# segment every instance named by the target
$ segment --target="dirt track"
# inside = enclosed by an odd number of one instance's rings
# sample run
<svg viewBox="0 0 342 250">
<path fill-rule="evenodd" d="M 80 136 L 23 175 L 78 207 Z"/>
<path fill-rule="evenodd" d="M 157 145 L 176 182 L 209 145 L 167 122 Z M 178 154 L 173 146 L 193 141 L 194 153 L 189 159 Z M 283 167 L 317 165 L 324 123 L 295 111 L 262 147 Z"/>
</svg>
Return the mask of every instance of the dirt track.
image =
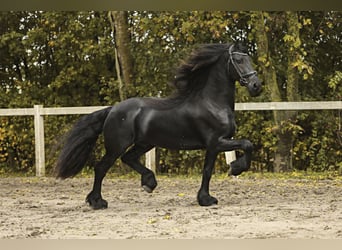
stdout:
<svg viewBox="0 0 342 250">
<path fill-rule="evenodd" d="M 16 239 L 29 238 L 96 238 L 125 239 L 130 238 L 149 239 L 175 238 L 179 239 L 206 238 L 297 238 L 342 239 L 342 181 L 325 180 L 321 181 L 298 180 L 236 179 L 228 178 L 218 180 L 213 177 L 211 184 L 211 194 L 218 198 L 219 205 L 207 208 L 198 206 L 196 200 L 196 194 L 200 183 L 199 179 L 185 179 L 160 177 L 158 181 L 159 185 L 153 194 L 142 192 L 137 178 L 127 179 L 104 179 L 103 196 L 109 203 L 108 209 L 96 211 L 90 209 L 84 201 L 85 197 L 91 189 L 92 179 L 79 178 L 61 181 L 50 178 L 0 178 L 0 239 L 12 238 Z"/>
</svg>

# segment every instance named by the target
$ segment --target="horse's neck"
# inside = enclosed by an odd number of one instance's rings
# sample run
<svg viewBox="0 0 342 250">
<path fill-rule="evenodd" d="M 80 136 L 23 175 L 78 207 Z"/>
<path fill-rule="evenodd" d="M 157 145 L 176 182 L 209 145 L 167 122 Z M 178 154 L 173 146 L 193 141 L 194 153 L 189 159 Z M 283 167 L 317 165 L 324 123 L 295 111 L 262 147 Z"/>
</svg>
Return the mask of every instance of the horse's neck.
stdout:
<svg viewBox="0 0 342 250">
<path fill-rule="evenodd" d="M 218 106 L 226 107 L 228 105 L 232 111 L 234 111 L 235 103 L 235 82 L 227 77 L 226 74 L 220 73 L 222 74 L 218 74 L 213 70 L 209 76 L 208 79 L 206 86 L 203 88 L 202 92 L 202 96 L 208 101 L 213 103 Z M 221 72 L 223 71 L 218 71 Z"/>
</svg>

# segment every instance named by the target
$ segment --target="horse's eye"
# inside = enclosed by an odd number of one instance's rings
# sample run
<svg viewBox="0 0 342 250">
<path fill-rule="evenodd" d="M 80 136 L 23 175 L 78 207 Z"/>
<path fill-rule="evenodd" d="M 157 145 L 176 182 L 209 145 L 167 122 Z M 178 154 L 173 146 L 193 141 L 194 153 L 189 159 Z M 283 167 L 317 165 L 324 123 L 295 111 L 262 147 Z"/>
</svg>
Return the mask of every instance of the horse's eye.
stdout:
<svg viewBox="0 0 342 250">
<path fill-rule="evenodd" d="M 244 61 L 242 60 L 244 59 L 240 58 L 235 60 L 236 62 L 236 63 L 240 64 Z"/>
</svg>

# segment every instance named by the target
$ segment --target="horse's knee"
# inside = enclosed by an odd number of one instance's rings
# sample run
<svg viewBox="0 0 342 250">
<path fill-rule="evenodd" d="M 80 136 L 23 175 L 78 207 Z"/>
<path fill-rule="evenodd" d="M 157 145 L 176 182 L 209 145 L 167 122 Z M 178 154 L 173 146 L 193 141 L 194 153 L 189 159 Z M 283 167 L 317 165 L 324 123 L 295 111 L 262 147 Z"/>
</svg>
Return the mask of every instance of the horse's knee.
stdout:
<svg viewBox="0 0 342 250">
<path fill-rule="evenodd" d="M 121 161 L 126 164 L 129 165 L 133 165 L 131 164 L 138 160 L 136 156 L 135 158 L 134 155 L 133 155 L 129 152 L 125 153 L 122 157 L 121 155 Z"/>
<path fill-rule="evenodd" d="M 243 144 L 243 146 L 244 150 L 248 152 L 252 152 L 254 147 L 253 148 L 253 144 L 248 140 L 245 140 Z"/>
<path fill-rule="evenodd" d="M 126 164 L 129 165 L 130 165 L 130 157 L 125 154 L 121 157 L 121 161 Z"/>
</svg>

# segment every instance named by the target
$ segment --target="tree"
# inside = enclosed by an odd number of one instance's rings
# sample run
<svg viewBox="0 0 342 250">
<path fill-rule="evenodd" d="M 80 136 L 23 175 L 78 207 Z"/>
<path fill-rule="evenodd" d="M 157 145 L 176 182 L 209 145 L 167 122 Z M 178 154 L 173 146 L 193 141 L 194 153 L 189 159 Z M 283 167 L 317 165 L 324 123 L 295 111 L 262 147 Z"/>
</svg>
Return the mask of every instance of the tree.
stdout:
<svg viewBox="0 0 342 250">
<path fill-rule="evenodd" d="M 279 13 L 267 13 L 258 11 L 252 14 L 253 23 L 255 27 L 255 37 L 258 50 L 258 60 L 261 65 L 261 69 L 268 86 L 267 90 L 271 98 L 271 101 L 299 101 L 300 97 L 298 83 L 301 71 L 306 79 L 308 74 L 312 75 L 312 69 L 305 60 L 305 52 L 303 48 L 300 33 L 301 26 L 297 13 L 291 11 Z M 275 125 L 273 131 L 277 137 L 277 141 L 274 159 L 274 169 L 276 172 L 293 170 L 292 157 L 292 153 L 294 137 L 301 130 L 300 126 L 295 125 L 296 116 L 296 112 L 292 111 L 273 111 Z M 275 43 L 274 47 L 270 49 L 270 39 Z M 276 65 L 275 59 L 281 60 L 281 65 Z M 278 32 L 281 26 L 282 32 Z M 306 69 L 304 73 L 303 69 Z"/>
<path fill-rule="evenodd" d="M 263 78 L 267 85 L 265 91 L 267 95 L 271 97 L 271 101 L 281 101 L 281 95 L 278 86 L 276 71 L 269 47 L 269 41 L 267 32 L 269 28 L 265 24 L 266 19 L 264 15 L 268 16 L 268 14 L 259 11 L 252 14 L 252 22 L 254 26 L 254 31 L 256 44 L 258 49 L 257 52 L 258 56 L 258 60 L 262 72 Z M 281 122 L 281 117 L 279 111 L 274 111 L 273 115 L 276 126 L 279 126 Z M 277 158 L 283 158 L 284 152 L 282 156 L 281 152 L 284 150 L 278 148 L 278 152 L 275 153 L 275 157 L 274 164 L 278 164 L 282 162 L 277 161 Z M 273 166 L 277 172 L 280 167 L 280 165 Z"/>
<path fill-rule="evenodd" d="M 0 70 L 0 104 L 2 108 L 9 107 L 31 107 L 35 104 L 42 104 L 46 106 L 68 106 L 101 105 L 106 104 L 106 90 L 111 82 L 111 78 L 115 76 L 113 56 L 111 54 L 112 48 L 108 23 L 104 22 L 105 13 L 93 12 L 1 12 L 0 17 L 3 25 L 0 31 L 0 49 L 1 53 Z M 33 122 L 32 117 L 9 117 L 1 119 L 0 125 L 2 133 L 0 139 L 0 154 L 6 168 L 25 171 L 34 165 L 34 158 L 32 150 L 33 136 Z M 47 150 L 55 141 L 57 132 L 62 133 L 68 128 L 69 124 L 76 117 L 48 117 L 46 123 L 46 134 Z"/>
<path fill-rule="evenodd" d="M 128 24 L 128 15 L 127 11 L 110 11 L 108 15 L 112 28 L 114 34 L 115 46 L 116 67 L 119 84 L 120 96 L 121 100 L 127 99 L 127 90 L 133 86 L 133 60 L 130 48 L 131 42 Z M 122 74 L 123 82 L 121 76 Z"/>
<path fill-rule="evenodd" d="M 256 68 L 266 84 L 264 93 L 256 99 L 250 99 L 244 88 L 237 84 L 236 102 L 260 101 L 341 100 L 341 12 L 335 11 L 270 12 L 260 11 L 253 12 L 201 11 L 154 11 L 104 12 L 89 11 L 59 12 L 26 11 L 22 12 L 0 12 L 0 107 L 31 107 L 35 104 L 50 106 L 110 105 L 132 96 L 168 96 L 173 90 L 167 83 L 173 76 L 175 69 L 195 46 L 205 43 L 223 43 L 239 40 L 246 43 Z M 255 146 L 252 169 L 283 171 L 294 169 L 335 170 L 341 166 L 341 115 L 339 111 L 266 112 L 236 112 L 238 130 L 235 138 L 249 137 Z M 34 172 L 33 137 L 33 117 L 0 117 L 0 168 Z M 203 155 L 201 151 L 190 151 L 172 152 L 161 150 L 161 171 L 171 170 L 176 173 L 190 173 L 192 166 L 196 171 L 202 168 Z M 46 117 L 46 143 L 48 151 L 54 152 L 53 146 L 58 138 L 69 128 L 78 116 Z M 216 168 L 220 172 L 228 170 L 221 155 Z M 97 151 L 89 165 L 94 165 L 94 161 L 102 154 L 102 146 Z M 48 153 L 49 169 L 56 158 Z M 119 87 L 118 79 L 121 75 L 124 88 Z M 118 63 L 115 57 L 115 47 L 118 53 Z M 120 47 L 127 51 L 120 52 Z"/>
</svg>

